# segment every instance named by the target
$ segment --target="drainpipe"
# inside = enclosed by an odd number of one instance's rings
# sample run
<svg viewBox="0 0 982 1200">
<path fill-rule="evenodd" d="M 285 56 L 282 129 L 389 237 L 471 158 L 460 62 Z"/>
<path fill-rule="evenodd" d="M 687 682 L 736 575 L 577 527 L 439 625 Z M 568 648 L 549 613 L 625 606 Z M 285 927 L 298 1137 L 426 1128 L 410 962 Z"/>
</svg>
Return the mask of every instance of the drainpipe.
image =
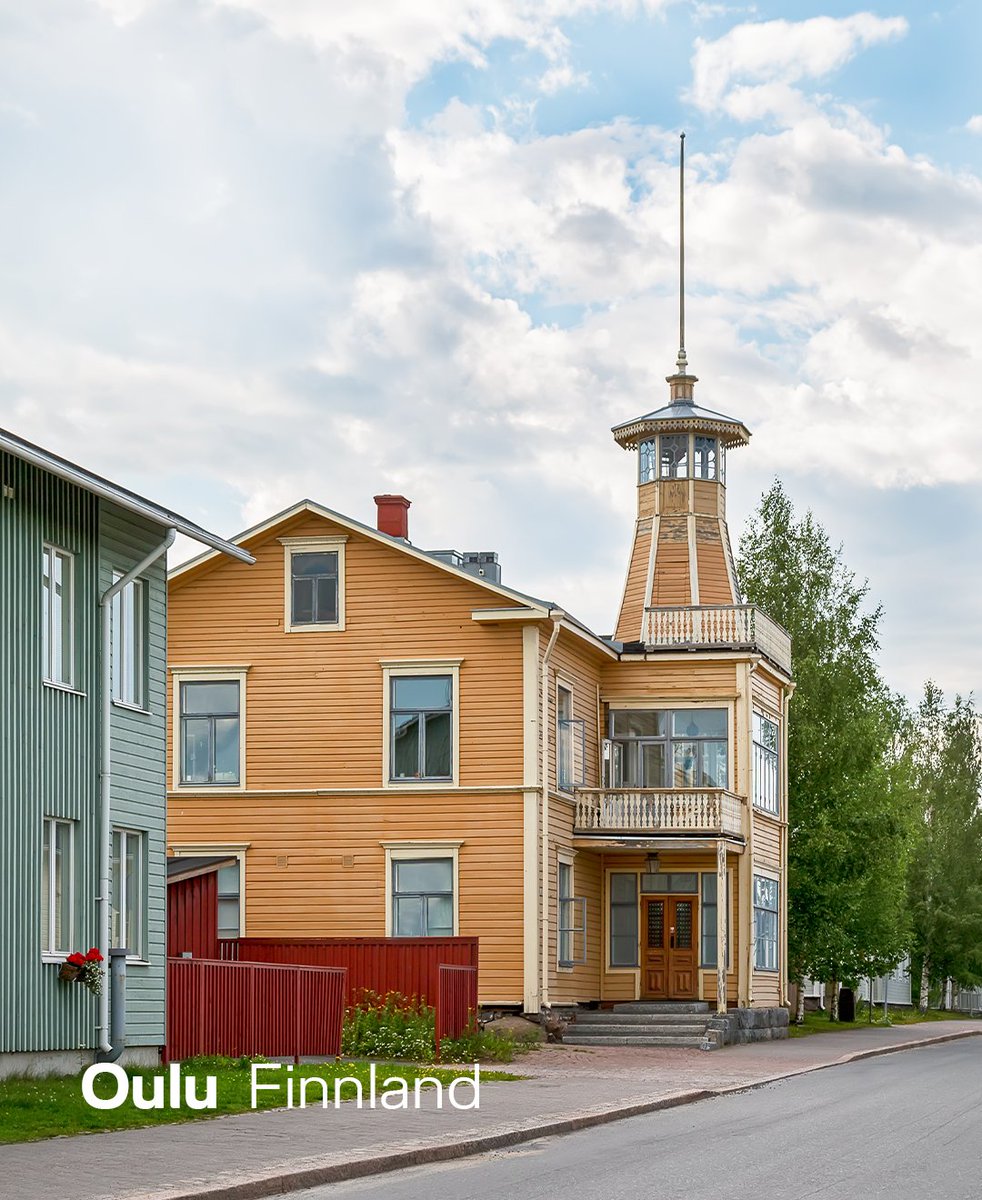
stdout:
<svg viewBox="0 0 982 1200">
<path fill-rule="evenodd" d="M 540 731 L 540 776 L 542 804 L 541 921 L 541 972 L 540 1007 L 549 1007 L 549 983 L 550 961 L 548 952 L 549 932 L 549 801 L 548 752 L 549 711 L 548 666 L 565 614 L 562 610 L 554 609 L 548 612 L 554 626 L 543 656 L 541 668 L 541 699 L 542 717 Z"/>
<path fill-rule="evenodd" d="M 100 882 L 97 900 L 99 907 L 99 930 L 98 945 L 106 964 L 110 963 L 111 891 L 110 877 L 112 830 L 111 797 L 111 715 L 112 693 L 111 658 L 111 619 L 113 598 L 167 552 L 175 540 L 176 530 L 170 527 L 163 542 L 109 588 L 101 597 L 102 655 L 100 793 L 100 860 Z M 103 1056 L 112 1053 L 113 1043 L 110 1037 L 110 988 L 104 985 L 99 998 L 99 1050 Z"/>
</svg>

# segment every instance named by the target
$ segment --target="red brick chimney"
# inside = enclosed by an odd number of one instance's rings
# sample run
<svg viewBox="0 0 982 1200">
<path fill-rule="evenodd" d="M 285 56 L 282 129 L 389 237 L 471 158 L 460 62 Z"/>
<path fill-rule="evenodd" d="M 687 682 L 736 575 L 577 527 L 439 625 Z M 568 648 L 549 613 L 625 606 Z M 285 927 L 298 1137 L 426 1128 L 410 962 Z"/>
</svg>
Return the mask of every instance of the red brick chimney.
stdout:
<svg viewBox="0 0 982 1200">
<path fill-rule="evenodd" d="M 374 497 L 377 508 L 377 527 L 379 531 L 394 537 L 400 538 L 408 541 L 408 510 L 412 502 L 401 495 L 382 494 Z"/>
</svg>

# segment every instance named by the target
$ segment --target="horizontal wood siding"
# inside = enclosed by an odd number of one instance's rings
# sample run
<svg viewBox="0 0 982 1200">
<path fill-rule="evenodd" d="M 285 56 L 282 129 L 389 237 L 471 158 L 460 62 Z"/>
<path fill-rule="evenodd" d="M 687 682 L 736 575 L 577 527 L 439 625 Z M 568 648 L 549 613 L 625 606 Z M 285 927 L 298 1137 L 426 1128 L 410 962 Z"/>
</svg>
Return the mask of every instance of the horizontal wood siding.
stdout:
<svg viewBox="0 0 982 1200">
<path fill-rule="evenodd" d="M 571 685 L 573 694 L 573 717 L 584 721 L 584 760 L 585 786 L 599 786 L 598 706 L 597 701 L 602 663 L 609 660 L 574 634 L 562 630 L 554 647 L 549 666 L 549 679 L 548 770 L 552 788 L 558 789 L 557 752 L 558 727 L 557 698 L 557 687 L 560 682 Z"/>
<path fill-rule="evenodd" d="M 572 839 L 574 806 L 565 800 L 554 799 L 550 805 L 549 907 L 549 972 L 550 1004 L 557 1005 L 599 1000 L 601 994 L 600 977 L 603 965 L 602 916 L 603 877 L 601 867 L 601 857 L 597 852 L 582 850 L 577 852 Z M 586 963 L 562 968 L 558 964 L 558 867 L 561 851 L 573 854 L 573 895 L 586 899 Z M 580 956 L 582 945 L 581 935 L 576 935 L 573 940 L 575 955 Z"/>
<path fill-rule="evenodd" d="M 780 824 L 767 814 L 758 809 L 754 809 L 754 862 L 756 867 L 764 867 L 777 872 L 781 867 L 781 840 L 782 830 Z"/>
<path fill-rule="evenodd" d="M 753 671 L 751 680 L 753 699 L 756 704 L 769 713 L 772 717 L 780 722 L 783 706 L 782 702 L 783 690 L 773 677 L 767 674 L 758 667 Z"/>
<path fill-rule="evenodd" d="M 661 661 L 657 658 L 647 661 L 605 663 L 601 671 L 602 695 L 603 701 L 626 700 L 646 697 L 682 702 L 686 700 L 699 701 L 724 697 L 731 700 L 737 693 L 736 663 L 728 661 L 706 662 L 694 653 L 683 660 Z"/>
<path fill-rule="evenodd" d="M 460 795 L 449 793 L 404 796 L 351 796 L 295 797 L 278 795 L 171 798 L 168 841 L 172 849 L 246 843 L 245 862 L 246 900 L 244 935 L 259 938 L 382 937 L 386 933 L 384 841 L 463 839 L 459 851 L 459 934 L 480 938 L 480 996 L 483 1003 L 520 1003 L 522 999 L 522 794 Z"/>
</svg>

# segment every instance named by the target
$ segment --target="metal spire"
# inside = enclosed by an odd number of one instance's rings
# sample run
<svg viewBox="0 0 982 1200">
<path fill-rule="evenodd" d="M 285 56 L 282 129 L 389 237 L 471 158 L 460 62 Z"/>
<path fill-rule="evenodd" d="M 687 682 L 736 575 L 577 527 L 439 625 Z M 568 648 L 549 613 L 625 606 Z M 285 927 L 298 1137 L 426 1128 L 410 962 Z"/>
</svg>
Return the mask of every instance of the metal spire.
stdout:
<svg viewBox="0 0 982 1200">
<path fill-rule="evenodd" d="M 682 375 L 687 374 L 687 361 L 685 347 L 685 255 L 684 232 L 684 148 L 685 134 L 683 131 L 680 135 L 679 183 L 679 226 L 680 230 L 679 241 L 679 349 L 677 357 L 677 373 Z"/>
</svg>

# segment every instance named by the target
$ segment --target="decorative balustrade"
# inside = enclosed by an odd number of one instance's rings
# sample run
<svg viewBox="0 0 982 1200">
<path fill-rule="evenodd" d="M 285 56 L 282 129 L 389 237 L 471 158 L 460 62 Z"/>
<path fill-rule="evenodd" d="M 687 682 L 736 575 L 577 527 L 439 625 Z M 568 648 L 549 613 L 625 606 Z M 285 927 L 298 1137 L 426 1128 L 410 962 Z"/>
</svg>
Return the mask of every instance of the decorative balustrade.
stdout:
<svg viewBox="0 0 982 1200">
<path fill-rule="evenodd" d="M 702 606 L 646 608 L 643 641 L 650 648 L 691 648 L 698 647 L 745 648 L 757 650 L 773 661 L 775 665 L 787 672 L 791 671 L 791 640 L 788 632 L 754 605 L 729 606 Z"/>
<path fill-rule="evenodd" d="M 575 822 L 575 832 L 579 834 L 598 833 L 698 833 L 742 835 L 744 801 L 736 794 L 720 789 L 582 789 L 577 792 Z"/>
</svg>

